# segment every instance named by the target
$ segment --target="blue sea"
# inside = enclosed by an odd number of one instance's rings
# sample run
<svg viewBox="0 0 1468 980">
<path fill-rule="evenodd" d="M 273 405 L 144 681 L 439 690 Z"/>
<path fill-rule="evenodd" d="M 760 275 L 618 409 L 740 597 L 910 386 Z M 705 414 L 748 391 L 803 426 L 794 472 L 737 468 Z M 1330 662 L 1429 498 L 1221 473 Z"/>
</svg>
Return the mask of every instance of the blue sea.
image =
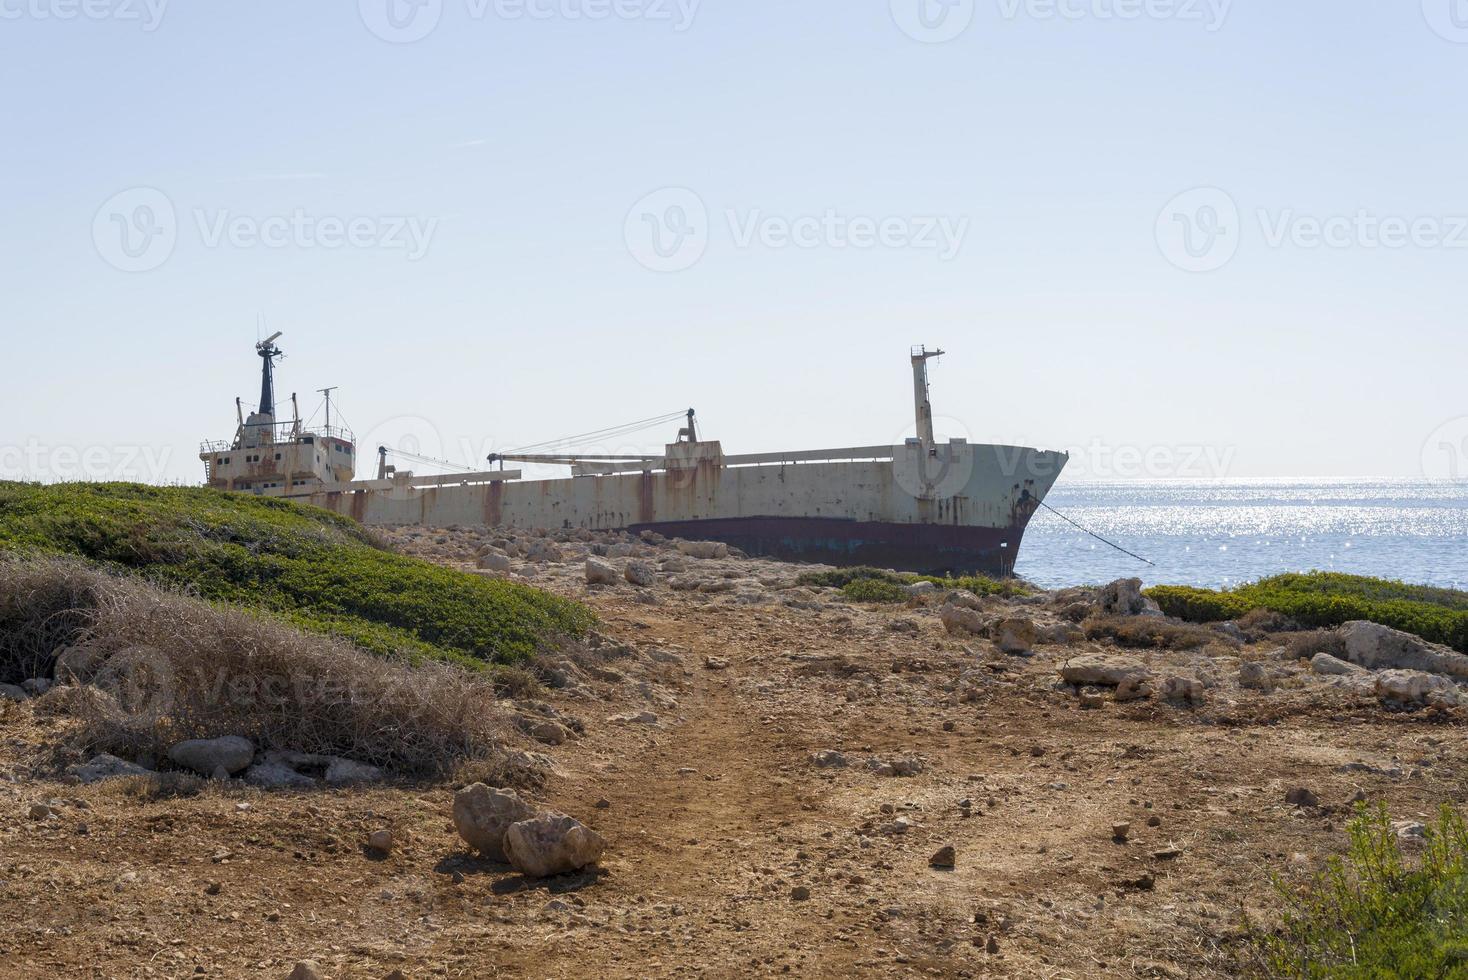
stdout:
<svg viewBox="0 0 1468 980">
<path fill-rule="evenodd" d="M 1042 509 L 1031 522 L 1016 565 L 1016 574 L 1044 587 L 1097 583 L 1135 575 L 1150 584 L 1181 584 L 1220 588 L 1290 571 L 1337 571 L 1461 589 L 1468 588 L 1468 482 L 1359 480 L 1179 481 L 1057 484 L 1045 503 L 1105 538 L 1156 563 L 1152 568 L 1111 548 Z"/>
</svg>

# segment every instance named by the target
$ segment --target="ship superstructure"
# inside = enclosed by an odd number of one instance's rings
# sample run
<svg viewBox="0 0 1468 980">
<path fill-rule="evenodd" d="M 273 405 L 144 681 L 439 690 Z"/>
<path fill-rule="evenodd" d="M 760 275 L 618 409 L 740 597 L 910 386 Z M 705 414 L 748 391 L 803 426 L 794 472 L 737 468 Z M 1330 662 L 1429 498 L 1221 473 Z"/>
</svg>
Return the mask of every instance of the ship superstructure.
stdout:
<svg viewBox="0 0 1468 980">
<path fill-rule="evenodd" d="M 1067 462 L 1067 454 L 1020 447 L 935 439 L 927 364 L 943 353 L 916 347 L 911 353 L 916 435 L 902 444 L 726 456 L 720 441 L 700 439 L 695 412 L 661 455 L 503 454 L 489 457 L 492 464 L 519 463 L 570 467 L 570 478 L 526 481 L 519 470 L 499 469 L 442 476 L 418 476 L 389 466 L 387 448 L 380 449 L 377 479 L 353 480 L 350 432 L 302 430 L 298 421 L 281 426 L 274 418 L 273 372 L 278 334 L 258 348 L 263 363 L 261 408 L 241 422 L 235 441 L 225 448 L 206 444 L 203 454 L 211 486 L 300 499 L 374 525 L 472 525 L 630 531 L 726 542 L 752 554 L 841 565 L 865 564 L 928 573 L 1011 574 L 1026 526 Z"/>
</svg>

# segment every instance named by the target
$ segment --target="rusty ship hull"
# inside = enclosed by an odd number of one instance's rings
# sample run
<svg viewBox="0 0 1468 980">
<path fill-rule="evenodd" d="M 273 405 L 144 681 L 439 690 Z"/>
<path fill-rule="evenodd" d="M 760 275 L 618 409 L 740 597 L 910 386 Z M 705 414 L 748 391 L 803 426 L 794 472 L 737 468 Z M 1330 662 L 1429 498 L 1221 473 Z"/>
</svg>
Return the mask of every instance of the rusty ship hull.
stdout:
<svg viewBox="0 0 1468 980">
<path fill-rule="evenodd" d="M 680 444 L 691 452 L 663 461 L 664 469 L 633 473 L 609 473 L 543 481 L 521 481 L 514 472 L 481 483 L 487 475 L 429 486 L 410 480 L 365 481 L 311 493 L 308 502 L 370 525 L 397 526 L 471 525 L 563 529 L 653 531 L 669 537 L 722 541 L 749 554 L 836 565 L 868 565 L 933 574 L 958 573 L 1011 574 L 1027 523 L 1064 466 L 1066 455 L 1018 447 L 951 443 L 936 447 L 913 442 L 908 445 L 779 455 L 722 458 L 715 443 Z M 827 455 L 862 458 L 819 459 Z"/>
<path fill-rule="evenodd" d="M 230 441 L 204 442 L 199 453 L 211 487 L 303 501 L 375 526 L 472 526 L 639 532 L 725 542 L 750 554 L 837 565 L 870 565 L 924 573 L 1012 574 L 1026 527 L 1069 458 L 1064 453 L 934 438 L 927 363 L 943 352 L 913 347 L 910 358 L 917 435 L 902 444 L 725 456 L 720 442 L 700 439 L 694 410 L 642 422 L 661 424 L 686 415 L 686 425 L 660 455 L 497 454 L 488 458 L 501 468 L 443 476 L 419 476 L 388 463 L 392 450 L 380 446 L 376 479 L 355 480 L 355 440 L 347 430 L 331 427 L 331 388 L 325 389 L 325 427 L 311 431 L 302 424 L 294 394 L 291 421 L 277 420 L 273 366 L 282 356 L 277 333 L 255 345 L 262 366 L 260 407 L 247 416 L 236 398 L 237 432 Z M 505 463 L 570 467 L 570 478 L 528 481 Z M 415 455 L 399 449 L 400 460 Z"/>
</svg>

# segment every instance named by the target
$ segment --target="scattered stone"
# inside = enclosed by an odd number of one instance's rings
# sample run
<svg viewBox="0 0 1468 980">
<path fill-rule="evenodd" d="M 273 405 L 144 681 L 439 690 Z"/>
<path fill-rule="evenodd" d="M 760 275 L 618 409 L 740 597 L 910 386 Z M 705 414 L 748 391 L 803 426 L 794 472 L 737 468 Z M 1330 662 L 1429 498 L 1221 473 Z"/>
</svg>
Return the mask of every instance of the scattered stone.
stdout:
<svg viewBox="0 0 1468 980">
<path fill-rule="evenodd" d="M 792 888 L 790 895 L 792 901 L 806 901 L 810 899 L 811 894 L 810 889 L 806 886 L 800 885 Z"/>
<path fill-rule="evenodd" d="M 811 761 L 819 768 L 844 768 L 849 764 L 846 756 L 838 751 L 832 750 L 821 750 L 811 755 Z"/>
<path fill-rule="evenodd" d="M 707 669 L 718 671 L 728 669 L 730 665 L 730 661 L 725 658 L 710 655 L 705 658 L 704 664 Z"/>
<path fill-rule="evenodd" d="M 594 807 L 598 809 L 607 809 L 611 806 L 611 802 L 604 798 L 596 800 Z"/>
<path fill-rule="evenodd" d="M 722 559 L 728 557 L 729 549 L 727 545 L 719 542 L 701 541 L 685 541 L 681 540 L 675 543 L 677 550 L 688 557 L 703 559 Z"/>
<path fill-rule="evenodd" d="M 245 772 L 243 778 L 246 783 L 255 787 L 268 790 L 298 788 L 312 788 L 316 786 L 316 780 L 299 772 L 294 768 L 282 761 L 268 759 L 250 766 Z"/>
<path fill-rule="evenodd" d="M 225 766 L 221 765 L 215 767 L 215 768 L 208 778 L 212 781 L 217 782 L 226 782 L 230 780 L 231 774 Z"/>
<path fill-rule="evenodd" d="M 552 719 L 527 715 L 515 715 L 513 721 L 518 729 L 541 743 L 551 745 L 562 745 L 573 736 L 570 730 Z"/>
<path fill-rule="evenodd" d="M 8 700 L 14 702 L 24 702 L 30 699 L 25 690 L 16 685 L 5 683 L 0 683 L 0 699 Z"/>
<path fill-rule="evenodd" d="M 594 558 L 587 558 L 585 565 L 585 579 L 588 585 L 613 585 L 622 579 L 622 575 L 614 565 Z"/>
<path fill-rule="evenodd" d="M 1150 681 L 1152 677 L 1151 671 L 1139 662 L 1130 658 L 1108 654 L 1082 654 L 1071 658 L 1060 668 L 1060 674 L 1067 683 L 1078 685 L 1091 685 L 1109 687 L 1118 687 L 1124 683 Z"/>
<path fill-rule="evenodd" d="M 1337 658 L 1327 653 L 1322 652 L 1315 654 L 1311 661 L 1311 667 L 1315 673 L 1325 676 L 1344 676 L 1354 674 L 1364 674 L 1366 669 L 1359 666 Z"/>
<path fill-rule="evenodd" d="M 1032 650 L 1037 638 L 1036 627 L 1032 620 L 1022 617 L 1011 617 L 998 621 L 992 628 L 991 635 L 1000 651 L 1006 654 L 1015 655 L 1027 654 Z"/>
<path fill-rule="evenodd" d="M 1147 608 L 1147 601 L 1142 594 L 1142 582 L 1140 578 L 1130 578 L 1115 581 L 1103 587 L 1099 597 L 1100 611 L 1106 614 L 1121 616 L 1133 616 L 1142 614 Z"/>
<path fill-rule="evenodd" d="M 1148 816 L 1146 823 L 1149 828 L 1156 828 L 1161 826 L 1162 821 L 1160 817 L 1156 815 Z"/>
<path fill-rule="evenodd" d="M 251 766 L 255 753 L 254 745 L 247 739 L 237 736 L 225 736 L 217 738 L 189 740 L 175 744 L 168 751 L 168 757 L 175 764 L 204 776 L 211 776 L 217 768 L 223 768 L 229 776 L 242 771 Z"/>
<path fill-rule="evenodd" d="M 1164 678 L 1158 688 L 1159 695 L 1166 701 L 1187 703 L 1193 705 L 1198 705 L 1204 702 L 1204 685 L 1196 678 L 1173 675 Z"/>
<path fill-rule="evenodd" d="M 342 758 L 330 757 L 324 776 L 325 782 L 332 787 L 382 782 L 386 777 L 384 771 L 377 767 Z"/>
<path fill-rule="evenodd" d="M 394 842 L 392 831 L 386 829 L 380 829 L 369 833 L 367 840 L 367 847 L 373 851 L 385 855 L 389 854 L 393 850 Z"/>
<path fill-rule="evenodd" d="M 489 552 L 477 559 L 476 567 L 482 570 L 503 574 L 510 572 L 513 566 L 510 558 L 505 555 L 493 552 Z"/>
<path fill-rule="evenodd" d="M 624 572 L 624 578 L 628 583 L 641 588 L 646 588 L 655 585 L 657 581 L 657 574 L 653 566 L 646 562 L 634 560 L 627 563 Z"/>
<path fill-rule="evenodd" d="M 1389 669 L 1375 675 L 1375 691 L 1377 696 L 1383 700 L 1409 705 L 1423 704 L 1440 705 L 1456 705 L 1460 699 L 1460 693 L 1456 685 L 1445 676 L 1415 670 Z"/>
<path fill-rule="evenodd" d="M 996 936 L 992 935 L 988 936 L 985 946 L 986 952 L 991 955 L 995 955 L 999 953 L 999 945 Z"/>
<path fill-rule="evenodd" d="M 1181 848 L 1174 844 L 1170 844 L 1166 847 L 1152 852 L 1152 858 L 1159 860 L 1173 860 L 1181 856 L 1183 852 Z"/>
<path fill-rule="evenodd" d="M 1364 790 L 1358 787 L 1348 800 L 1348 804 L 1353 805 L 1366 802 L 1368 797 Z"/>
<path fill-rule="evenodd" d="M 66 771 L 83 784 L 90 784 L 108 779 L 122 777 L 154 775 L 152 770 L 109 754 L 104 753 L 94 756 L 88 763 L 72 766 Z"/>
<path fill-rule="evenodd" d="M 1306 787 L 1296 787 L 1287 791 L 1285 798 L 1285 804 L 1293 806 L 1311 808 L 1319 805 L 1318 797 Z"/>
<path fill-rule="evenodd" d="M 1346 660 L 1361 666 L 1374 669 L 1391 668 L 1447 675 L 1468 680 L 1468 657 L 1443 646 L 1433 644 L 1411 634 L 1368 621 L 1355 621 L 1344 624 L 1339 631 L 1345 645 Z"/>
<path fill-rule="evenodd" d="M 1426 826 L 1420 822 L 1410 820 L 1392 821 L 1391 826 L 1398 839 L 1403 841 L 1418 842 L 1425 841 L 1428 832 Z"/>
<path fill-rule="evenodd" d="M 937 592 L 939 587 L 936 583 L 924 580 L 914 583 L 908 584 L 903 587 L 909 596 L 915 597 L 928 595 Z"/>
<path fill-rule="evenodd" d="M 1126 844 L 1131 827 L 1130 822 L 1117 822 L 1112 824 L 1111 831 L 1113 841 Z"/>
<path fill-rule="evenodd" d="M 304 960 L 296 963 L 287 980 L 323 980 L 316 962 L 309 960 Z"/>
<path fill-rule="evenodd" d="M 932 855 L 929 860 L 929 865 L 934 868 L 941 869 L 953 869 L 956 865 L 956 849 L 950 845 L 945 845 Z"/>
<path fill-rule="evenodd" d="M 37 821 L 42 821 L 54 818 L 60 816 L 49 805 L 41 803 L 34 803 L 29 809 L 28 815 L 30 820 Z"/>
<path fill-rule="evenodd" d="M 506 862 L 508 858 L 505 848 L 506 833 L 513 824 L 533 818 L 536 812 L 518 796 L 515 790 L 492 788 L 477 782 L 455 793 L 453 805 L 453 820 L 457 831 L 462 839 L 481 854 L 494 861 Z"/>
<path fill-rule="evenodd" d="M 612 716 L 609 720 L 615 723 L 622 723 L 652 725 L 657 725 L 658 720 L 658 716 L 652 712 L 648 711 L 644 711 L 634 714 L 627 714 Z"/>
<path fill-rule="evenodd" d="M 1082 690 L 1078 696 L 1079 704 L 1082 709 L 1089 710 L 1095 710 L 1103 708 L 1105 704 L 1105 698 L 1099 691 L 1091 690 Z"/>
<path fill-rule="evenodd" d="M 39 697 L 49 692 L 55 684 L 50 678 L 39 677 L 23 680 L 20 686 L 24 692 L 33 697 Z"/>
<path fill-rule="evenodd" d="M 207 884 L 204 890 L 206 895 L 214 896 L 219 895 L 222 891 L 222 882 L 215 881 Z"/>
<path fill-rule="evenodd" d="M 1273 676 L 1265 665 L 1256 661 L 1244 662 L 1240 667 L 1238 677 L 1238 684 L 1243 688 L 1268 692 L 1274 688 L 1274 681 Z"/>
<path fill-rule="evenodd" d="M 595 863 L 604 851 L 604 841 L 598 834 L 566 815 L 545 814 L 513 823 L 504 833 L 503 847 L 511 865 L 527 877 L 541 878 L 577 870 Z"/>
<path fill-rule="evenodd" d="M 956 723 L 951 720 L 947 720 L 942 723 L 942 731 L 950 733 L 956 731 Z"/>
<path fill-rule="evenodd" d="M 987 625 L 984 616 L 976 610 L 960 606 L 950 602 L 942 607 L 939 612 L 939 618 L 946 630 L 950 633 L 984 635 L 987 631 Z"/>
</svg>

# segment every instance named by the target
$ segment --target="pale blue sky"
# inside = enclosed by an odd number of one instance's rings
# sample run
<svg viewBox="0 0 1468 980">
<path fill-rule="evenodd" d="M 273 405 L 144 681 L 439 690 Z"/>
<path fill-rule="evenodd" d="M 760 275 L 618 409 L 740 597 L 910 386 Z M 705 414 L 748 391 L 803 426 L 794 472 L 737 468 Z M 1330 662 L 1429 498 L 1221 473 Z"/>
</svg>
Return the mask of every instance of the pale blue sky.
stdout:
<svg viewBox="0 0 1468 980">
<path fill-rule="evenodd" d="M 339 385 L 342 408 L 365 442 L 411 434 L 456 459 L 696 405 L 710 435 L 734 452 L 886 443 L 911 432 L 908 344 L 949 349 L 933 376 L 940 434 L 1079 450 L 1073 476 L 1411 476 L 1443 473 L 1446 453 L 1468 476 L 1463 289 L 1468 262 L 1468 139 L 1460 106 L 1468 84 L 1468 3 L 1446 0 L 1369 3 L 1148 0 L 987 0 L 928 17 L 951 40 L 925 44 L 908 0 L 614 0 L 444 0 L 415 12 L 407 0 L 193 4 L 105 0 L 0 0 L 1 319 L 11 367 L 0 395 L 0 476 L 78 474 L 66 451 L 92 452 L 93 470 L 148 465 L 147 477 L 198 481 L 197 441 L 231 434 L 235 394 L 255 399 L 257 313 L 286 335 L 280 386 L 315 410 L 318 386 Z M 692 201 L 691 236 L 660 272 L 647 219 L 668 229 L 671 205 Z M 889 243 L 857 248 L 848 232 L 796 221 L 833 212 L 838 225 L 889 222 Z M 1380 219 L 1417 222 L 1405 246 L 1372 247 Z M 363 219 L 356 243 L 330 247 L 330 222 Z M 390 1 L 409 32 L 434 28 L 410 44 L 385 25 Z M 1310 219 L 1329 222 L 1340 245 L 1314 245 Z M 328 228 L 290 231 L 294 213 Z M 810 247 L 782 241 L 792 222 Z"/>
</svg>

